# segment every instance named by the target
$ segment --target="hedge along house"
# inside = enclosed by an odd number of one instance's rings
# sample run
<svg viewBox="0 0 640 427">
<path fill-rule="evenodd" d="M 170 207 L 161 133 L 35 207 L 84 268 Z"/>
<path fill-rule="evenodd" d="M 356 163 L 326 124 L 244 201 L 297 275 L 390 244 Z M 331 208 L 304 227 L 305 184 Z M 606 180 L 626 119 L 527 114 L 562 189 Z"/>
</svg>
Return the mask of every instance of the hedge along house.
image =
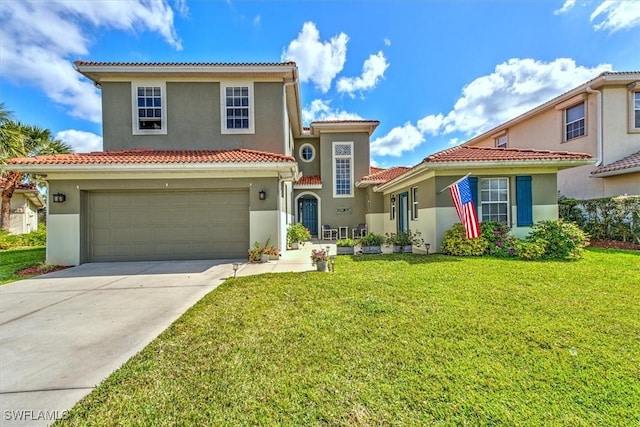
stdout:
<svg viewBox="0 0 640 427">
<path fill-rule="evenodd" d="M 540 150 L 492 148 L 458 146 L 428 156 L 419 164 L 394 178 L 375 186 L 372 191 L 383 195 L 383 201 L 377 212 L 370 214 L 371 223 L 383 225 L 377 232 L 420 231 L 425 241 L 431 244 L 432 249 L 439 251 L 445 231 L 459 221 L 448 190 L 442 191 L 455 181 L 468 174 L 479 221 L 503 221 L 510 225 L 515 235 L 519 237 L 526 236 L 535 222 L 558 219 L 557 194 L 557 172 L 562 169 L 592 164 L 594 160 L 589 154 Z"/>
</svg>

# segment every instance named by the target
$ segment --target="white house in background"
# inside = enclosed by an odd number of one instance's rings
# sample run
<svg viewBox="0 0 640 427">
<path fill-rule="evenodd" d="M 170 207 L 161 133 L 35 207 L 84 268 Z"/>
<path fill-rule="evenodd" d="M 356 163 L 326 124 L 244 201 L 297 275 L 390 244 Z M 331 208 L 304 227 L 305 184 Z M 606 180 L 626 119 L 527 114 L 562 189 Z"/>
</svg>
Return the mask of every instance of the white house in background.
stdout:
<svg viewBox="0 0 640 427">
<path fill-rule="evenodd" d="M 46 206 L 42 196 L 37 188 L 34 184 L 23 184 L 16 189 L 11 199 L 10 233 L 15 234 L 24 234 L 38 230 L 38 211 Z M 0 189 L 2 189 L 5 182 L 4 178 L 0 178 Z"/>
</svg>

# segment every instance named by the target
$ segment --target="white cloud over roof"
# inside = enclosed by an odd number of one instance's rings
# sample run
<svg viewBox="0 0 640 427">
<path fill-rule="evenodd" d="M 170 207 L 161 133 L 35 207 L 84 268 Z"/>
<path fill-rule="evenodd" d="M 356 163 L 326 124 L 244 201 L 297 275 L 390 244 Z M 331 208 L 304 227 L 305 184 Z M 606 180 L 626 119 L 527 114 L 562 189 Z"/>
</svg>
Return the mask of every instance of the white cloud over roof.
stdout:
<svg viewBox="0 0 640 427">
<path fill-rule="evenodd" d="M 75 152 L 82 153 L 102 151 L 103 147 L 103 141 L 102 137 L 90 132 L 75 130 L 66 130 L 58 132 L 54 138 L 60 140 L 72 146 Z"/>
<path fill-rule="evenodd" d="M 360 120 L 363 118 L 357 114 L 338 109 L 331 108 L 331 100 L 325 100 L 317 99 L 312 101 L 309 105 L 302 109 L 302 120 L 305 125 L 309 125 L 311 122 L 321 120 Z"/>
<path fill-rule="evenodd" d="M 2 56 L 0 63 L 0 74 L 3 78 L 37 87 L 56 103 L 65 106 L 72 116 L 96 122 L 101 121 L 101 104 L 99 92 L 85 79 L 73 69 L 72 61 L 88 53 L 93 41 L 87 27 L 123 30 L 132 32 L 147 31 L 158 33 L 169 44 L 179 50 L 183 47 L 173 25 L 174 13 L 166 1 L 114 1 L 108 2 L 52 0 L 44 1 L 25 1 L 4 1 L 0 10 L 0 49 Z M 181 13 L 187 13 L 186 5 L 183 0 L 178 0 L 177 4 Z"/>
<path fill-rule="evenodd" d="M 359 92 L 375 88 L 383 77 L 385 72 L 389 65 L 382 51 L 379 51 L 376 55 L 373 54 L 364 62 L 361 76 L 357 77 L 341 77 L 337 82 L 337 92 L 346 93 L 354 97 L 354 92 Z"/>
<path fill-rule="evenodd" d="M 384 136 L 373 140 L 370 145 L 371 154 L 375 155 L 386 156 L 386 155 L 399 157 L 404 152 L 413 150 L 425 141 L 424 134 L 417 128 L 408 121 L 402 126 L 394 127 L 391 131 Z"/>
<path fill-rule="evenodd" d="M 320 40 L 320 34 L 314 22 L 305 22 L 301 31 L 296 39 L 292 40 L 282 54 L 282 61 L 295 61 L 298 67 L 300 81 L 304 83 L 310 81 L 325 94 L 330 88 L 333 80 L 342 70 L 346 61 L 347 45 L 349 38 L 345 33 L 341 33 L 324 42 Z"/>
</svg>

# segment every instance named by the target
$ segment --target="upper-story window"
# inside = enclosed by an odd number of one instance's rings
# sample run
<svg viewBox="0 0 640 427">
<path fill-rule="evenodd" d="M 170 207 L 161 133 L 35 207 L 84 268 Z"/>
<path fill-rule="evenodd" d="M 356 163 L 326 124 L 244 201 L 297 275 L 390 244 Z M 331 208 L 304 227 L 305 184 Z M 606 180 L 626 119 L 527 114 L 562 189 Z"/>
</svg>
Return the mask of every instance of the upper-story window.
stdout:
<svg viewBox="0 0 640 427">
<path fill-rule="evenodd" d="M 500 148 L 507 148 L 508 142 L 508 137 L 506 134 L 495 138 L 495 147 Z"/>
<path fill-rule="evenodd" d="M 353 197 L 353 142 L 333 142 L 333 164 L 334 186 L 334 197 Z"/>
<path fill-rule="evenodd" d="M 634 110 L 634 125 L 635 129 L 640 129 L 640 91 L 637 91 L 633 93 Z"/>
<path fill-rule="evenodd" d="M 133 93 L 133 134 L 166 134 L 166 87 L 164 82 L 137 82 L 132 85 Z"/>
<path fill-rule="evenodd" d="M 252 83 L 232 83 L 224 84 L 221 84 L 221 111 L 222 133 L 254 133 L 253 85 Z"/>
<path fill-rule="evenodd" d="M 314 148 L 311 144 L 305 143 L 300 147 L 299 152 L 299 156 L 303 162 L 308 162 L 312 161 L 315 157 L 315 152 Z"/>
<path fill-rule="evenodd" d="M 481 221 L 496 221 L 508 223 L 509 217 L 509 207 L 508 178 L 485 178 L 480 180 L 480 194 L 481 216 Z"/>
<path fill-rule="evenodd" d="M 583 101 L 582 103 L 576 105 L 565 110 L 565 141 L 580 137 L 585 135 L 585 105 Z"/>
</svg>

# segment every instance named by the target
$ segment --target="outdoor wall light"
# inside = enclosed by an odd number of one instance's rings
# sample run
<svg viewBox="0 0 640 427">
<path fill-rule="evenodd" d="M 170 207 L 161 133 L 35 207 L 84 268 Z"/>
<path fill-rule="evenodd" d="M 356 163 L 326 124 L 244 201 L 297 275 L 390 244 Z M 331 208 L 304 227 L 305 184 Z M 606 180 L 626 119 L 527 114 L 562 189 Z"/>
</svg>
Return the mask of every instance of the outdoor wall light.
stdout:
<svg viewBox="0 0 640 427">
<path fill-rule="evenodd" d="M 57 194 L 53 194 L 53 202 L 56 203 L 64 203 L 66 200 L 66 195 L 62 193 L 55 193 Z"/>
<path fill-rule="evenodd" d="M 234 278 L 235 280 L 237 272 L 239 268 L 239 266 L 241 264 L 237 263 L 233 263 Z"/>
<path fill-rule="evenodd" d="M 391 202 L 394 203 L 395 203 L 396 199 L 395 195 L 392 195 L 391 198 Z"/>
<path fill-rule="evenodd" d="M 266 198 L 266 192 L 264 190 L 260 190 L 259 193 L 259 200 L 265 200 Z"/>
</svg>

